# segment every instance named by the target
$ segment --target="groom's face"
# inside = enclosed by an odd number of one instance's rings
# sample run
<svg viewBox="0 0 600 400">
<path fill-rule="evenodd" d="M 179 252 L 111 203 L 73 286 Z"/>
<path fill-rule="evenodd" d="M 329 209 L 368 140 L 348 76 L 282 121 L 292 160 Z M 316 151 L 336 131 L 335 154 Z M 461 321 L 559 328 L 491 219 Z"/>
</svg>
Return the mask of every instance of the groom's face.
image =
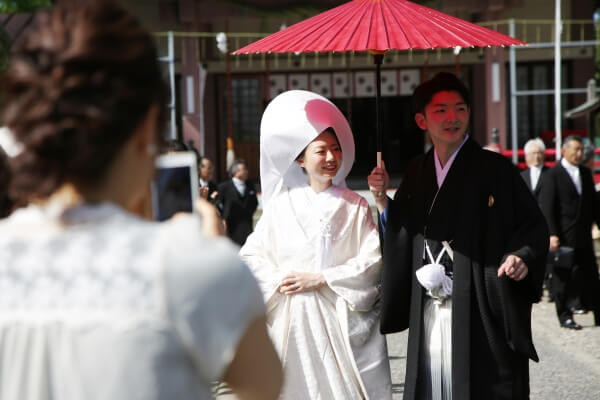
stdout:
<svg viewBox="0 0 600 400">
<path fill-rule="evenodd" d="M 415 120 L 418 126 L 429 133 L 434 145 L 443 143 L 447 145 L 452 145 L 460 143 L 463 139 L 467 129 L 469 120 L 470 112 L 469 108 L 462 96 L 457 91 L 441 91 L 434 94 L 431 100 L 426 106 L 423 112 L 415 114 Z"/>
</svg>

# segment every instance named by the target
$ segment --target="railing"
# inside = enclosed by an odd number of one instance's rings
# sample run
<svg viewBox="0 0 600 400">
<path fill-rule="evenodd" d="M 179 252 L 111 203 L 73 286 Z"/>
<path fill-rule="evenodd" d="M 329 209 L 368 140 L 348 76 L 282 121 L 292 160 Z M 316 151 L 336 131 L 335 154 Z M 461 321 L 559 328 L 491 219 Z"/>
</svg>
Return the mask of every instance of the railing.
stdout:
<svg viewBox="0 0 600 400">
<path fill-rule="evenodd" d="M 544 165 L 549 167 L 553 167 L 556 163 L 556 148 L 546 148 L 544 156 Z M 593 170 L 594 176 L 596 182 L 600 182 L 600 148 L 594 148 L 594 166 Z M 525 154 L 523 149 L 519 149 L 517 152 L 518 161 L 517 165 L 520 170 L 526 169 L 527 167 L 525 160 Z M 513 150 L 504 150 L 500 153 L 507 158 L 512 159 Z"/>
<path fill-rule="evenodd" d="M 226 55 L 218 50 L 216 38 L 219 32 L 158 32 L 154 34 L 161 54 L 167 54 L 169 34 L 175 41 L 175 54 L 178 58 L 182 51 L 180 42 L 182 38 L 196 38 L 199 57 L 201 62 L 224 61 Z M 274 68 L 290 66 L 323 66 L 335 60 L 343 65 L 347 63 L 351 65 L 357 60 L 370 62 L 371 55 L 367 52 L 347 53 L 303 53 L 298 55 L 290 54 L 273 54 L 269 56 L 269 63 Z M 554 42 L 554 20 L 544 20 L 516 19 L 515 24 L 515 37 L 528 43 L 528 47 L 533 49 L 540 45 L 547 45 Z M 593 21 L 581 19 L 563 20 L 562 41 L 566 47 L 575 46 L 591 46 L 596 44 Z M 438 49 L 434 50 L 392 51 L 387 53 L 386 58 L 387 62 L 395 62 L 401 57 L 406 57 L 410 63 L 415 56 L 425 60 L 429 57 L 441 58 L 445 54 L 451 54 L 452 49 Z M 227 34 L 229 51 L 233 51 L 268 35 L 267 33 L 246 33 L 232 32 Z M 266 62 L 266 54 L 231 56 L 232 68 L 245 67 L 264 67 Z M 480 25 L 502 33 L 509 34 L 509 20 L 479 22 Z M 476 52 L 483 55 L 483 49 L 462 49 L 463 52 Z M 566 49 L 564 55 L 569 55 Z"/>
<path fill-rule="evenodd" d="M 550 43 L 554 43 L 555 21 L 553 20 L 537 19 L 533 20 L 525 19 L 515 19 L 515 37 L 529 44 Z M 596 39 L 594 35 L 594 25 L 592 20 L 576 19 L 571 20 L 562 20 L 563 27 L 561 38 L 562 42 L 578 42 L 583 43 L 593 41 Z M 480 25 L 505 34 L 509 34 L 509 20 L 500 20 L 478 23 Z"/>
</svg>

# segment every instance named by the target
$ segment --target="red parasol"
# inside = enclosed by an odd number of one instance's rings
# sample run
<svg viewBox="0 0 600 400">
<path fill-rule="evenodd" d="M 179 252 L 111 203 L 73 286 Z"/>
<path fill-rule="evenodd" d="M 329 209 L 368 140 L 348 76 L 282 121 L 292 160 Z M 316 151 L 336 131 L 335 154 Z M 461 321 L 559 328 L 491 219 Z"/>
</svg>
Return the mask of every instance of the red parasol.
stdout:
<svg viewBox="0 0 600 400">
<path fill-rule="evenodd" d="M 384 53 L 389 50 L 424 49 L 518 45 L 525 45 L 522 41 L 421 5 L 405 0 L 354 0 L 300 22 L 237 50 L 232 54 L 260 53 L 370 51 L 375 55 L 377 88 L 376 109 L 378 165 L 382 146 L 382 139 L 379 119 L 380 79 L 380 68 Z"/>
</svg>

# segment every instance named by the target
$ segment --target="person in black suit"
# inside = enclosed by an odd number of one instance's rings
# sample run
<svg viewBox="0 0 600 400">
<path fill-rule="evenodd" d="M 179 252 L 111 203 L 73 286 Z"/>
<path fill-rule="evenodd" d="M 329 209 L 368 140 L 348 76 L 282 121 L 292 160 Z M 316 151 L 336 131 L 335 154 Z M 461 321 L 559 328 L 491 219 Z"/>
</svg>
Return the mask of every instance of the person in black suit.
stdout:
<svg viewBox="0 0 600 400">
<path fill-rule="evenodd" d="M 600 223 L 600 207 L 597 201 L 592 174 L 588 168 L 580 165 L 583 155 L 583 140 L 577 136 L 570 136 L 565 139 L 562 149 L 563 159 L 546 173 L 539 196 L 541 209 L 547 219 L 550 235 L 550 251 L 557 251 L 560 245 L 574 248 L 574 268 L 555 268 L 551 282 L 555 298 L 556 309 L 561 326 L 572 329 L 582 329 L 573 319 L 573 314 L 567 305 L 568 296 L 575 281 L 574 275 L 579 269 L 582 279 L 582 291 L 594 312 L 595 325 L 600 325 L 600 284 L 591 233 L 592 222 Z"/>
<path fill-rule="evenodd" d="M 591 307 L 589 307 L 588 302 L 582 292 L 582 278 L 580 274 L 576 274 L 574 277 L 577 284 L 572 285 L 572 292 L 569 296 L 568 305 L 574 314 L 586 314 Z M 595 160 L 594 153 L 594 147 L 591 141 L 587 138 L 583 138 L 583 157 L 580 165 L 587 167 L 592 171 L 593 176 L 595 167 L 594 164 Z M 598 191 L 598 185 L 594 188 Z M 575 271 L 579 271 L 577 268 Z M 597 192 L 596 196 L 598 196 Z"/>
<path fill-rule="evenodd" d="M 256 193 L 253 185 L 247 181 L 248 177 L 248 169 L 245 160 L 238 159 L 233 162 L 230 171 L 231 179 L 224 182 L 219 185 L 218 190 L 222 216 L 225 220 L 227 225 L 227 234 L 232 240 L 241 246 L 245 243 L 247 237 L 253 230 L 253 215 L 257 208 L 258 203 Z"/>
<path fill-rule="evenodd" d="M 439 398 L 470 399 L 529 399 L 529 359 L 538 361 L 531 333 L 531 308 L 541 295 L 548 245 L 548 230 L 539 207 L 514 166 L 502 155 L 482 149 L 467 133 L 470 116 L 470 98 L 467 88 L 455 75 L 443 72 L 414 89 L 413 100 L 415 123 L 431 137 L 433 148 L 410 163 L 400 186 L 392 200 L 385 195 L 390 180 L 384 166 L 374 168 L 367 180 L 380 214 L 379 222 L 384 233 L 380 331 L 386 334 L 409 329 L 404 400 Z"/>
<path fill-rule="evenodd" d="M 524 147 L 525 159 L 528 168 L 522 171 L 521 172 L 521 176 L 532 193 L 538 202 L 539 204 L 539 195 L 542 184 L 542 178 L 549 168 L 544 165 L 545 151 L 545 143 L 539 138 L 527 140 Z M 553 301 L 554 297 L 550 283 L 553 266 L 551 263 L 547 263 L 544 280 L 544 287 L 548 290 L 549 296 L 549 301 Z"/>
<path fill-rule="evenodd" d="M 218 189 L 217 185 L 213 180 L 214 167 L 212 161 L 208 158 L 204 156 L 200 156 L 198 162 L 198 171 L 200 196 L 208 200 L 213 204 L 217 202 L 218 193 Z"/>
<path fill-rule="evenodd" d="M 530 190 L 539 202 L 539 194 L 541 186 L 542 177 L 549 168 L 544 165 L 545 146 L 543 141 L 538 138 L 528 140 L 524 146 L 525 160 L 528 168 L 522 171 L 521 175 Z"/>
</svg>

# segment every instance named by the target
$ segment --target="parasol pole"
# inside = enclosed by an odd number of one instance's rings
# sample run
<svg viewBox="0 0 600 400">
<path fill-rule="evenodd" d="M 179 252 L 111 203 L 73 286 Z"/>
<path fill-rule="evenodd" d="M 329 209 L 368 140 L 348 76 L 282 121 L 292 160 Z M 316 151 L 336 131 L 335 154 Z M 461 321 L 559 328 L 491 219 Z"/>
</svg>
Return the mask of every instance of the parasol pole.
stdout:
<svg viewBox="0 0 600 400">
<path fill-rule="evenodd" d="M 382 133 L 381 112 L 380 108 L 381 92 L 381 66 L 384 56 L 384 52 L 380 51 L 375 51 L 371 51 L 374 57 L 374 62 L 376 66 L 376 134 L 376 143 L 377 161 L 377 165 L 380 169 L 382 166 L 382 159 L 383 137 Z"/>
<path fill-rule="evenodd" d="M 227 36 L 225 57 L 226 65 L 226 80 L 227 102 L 227 128 L 226 151 L 226 170 L 230 169 L 235 159 L 234 143 L 233 136 L 233 106 L 232 95 L 233 97 L 232 88 L 231 65 L 231 58 L 229 50 L 229 37 Z M 228 35 L 229 24 L 227 19 L 225 22 L 225 27 L 226 35 Z"/>
</svg>

